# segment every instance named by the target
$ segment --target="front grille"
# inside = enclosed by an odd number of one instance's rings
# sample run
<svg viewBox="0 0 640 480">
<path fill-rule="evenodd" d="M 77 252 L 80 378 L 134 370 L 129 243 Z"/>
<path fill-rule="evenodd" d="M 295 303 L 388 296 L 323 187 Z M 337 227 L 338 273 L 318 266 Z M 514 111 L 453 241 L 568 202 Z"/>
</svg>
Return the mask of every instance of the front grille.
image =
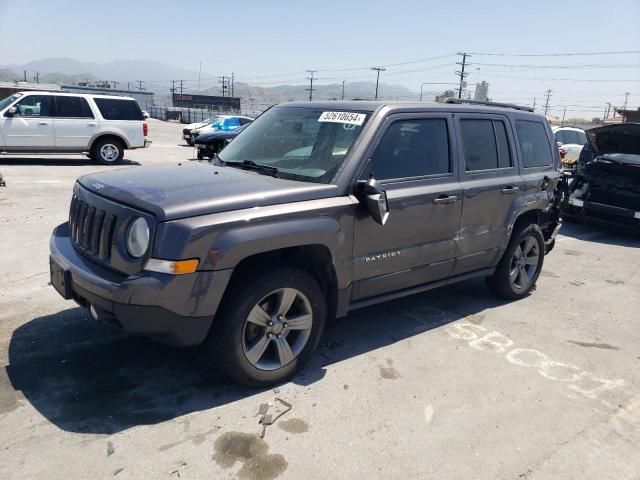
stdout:
<svg viewBox="0 0 640 480">
<path fill-rule="evenodd" d="M 110 258 L 112 248 L 115 226 L 117 218 L 115 215 L 95 208 L 73 194 L 70 209 L 69 223 L 72 240 L 75 246 L 82 251 L 106 261 Z"/>
</svg>

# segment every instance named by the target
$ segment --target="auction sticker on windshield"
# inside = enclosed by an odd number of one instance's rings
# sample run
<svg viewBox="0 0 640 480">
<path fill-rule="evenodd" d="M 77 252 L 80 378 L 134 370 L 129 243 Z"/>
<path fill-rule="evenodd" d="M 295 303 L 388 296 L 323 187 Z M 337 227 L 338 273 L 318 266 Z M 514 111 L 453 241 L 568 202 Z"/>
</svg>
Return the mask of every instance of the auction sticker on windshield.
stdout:
<svg viewBox="0 0 640 480">
<path fill-rule="evenodd" d="M 323 122 L 338 123 L 354 125 L 360 126 L 363 124 L 367 114 L 360 113 L 346 112 L 336 112 L 326 111 L 321 114 L 317 122 Z"/>
</svg>

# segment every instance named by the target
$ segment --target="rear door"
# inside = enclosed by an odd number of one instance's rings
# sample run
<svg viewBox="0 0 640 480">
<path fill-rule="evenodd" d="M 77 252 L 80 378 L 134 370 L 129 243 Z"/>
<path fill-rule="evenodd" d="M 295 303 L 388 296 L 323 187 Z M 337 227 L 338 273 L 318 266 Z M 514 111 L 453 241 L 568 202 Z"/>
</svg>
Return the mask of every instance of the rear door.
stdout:
<svg viewBox="0 0 640 480">
<path fill-rule="evenodd" d="M 53 96 L 55 103 L 54 123 L 57 148 L 63 150 L 87 150 L 90 140 L 98 130 L 98 121 L 96 120 L 87 100 L 83 97 L 77 96 L 60 96 Z"/>
<path fill-rule="evenodd" d="M 55 148 L 54 127 L 52 113 L 52 95 L 35 94 L 31 95 L 27 94 L 14 105 L 17 110 L 13 117 L 5 117 L 2 129 L 6 150 L 43 150 Z"/>
<path fill-rule="evenodd" d="M 559 176 L 558 167 L 555 163 L 552 148 L 555 148 L 556 158 L 558 155 L 557 150 L 553 144 L 549 134 L 548 126 L 541 121 L 520 119 L 515 121 L 516 130 L 521 158 L 523 186 L 524 195 L 532 202 L 537 200 L 544 204 L 548 201 L 548 191 L 554 191 Z"/>
<path fill-rule="evenodd" d="M 460 232 L 453 274 L 460 274 L 492 266 L 498 260 L 504 239 L 507 234 L 512 210 L 516 201 L 522 196 L 523 184 L 515 161 L 514 138 L 507 117 L 499 115 L 477 114 L 456 114 L 456 123 L 461 149 L 461 178 L 464 191 Z"/>
<path fill-rule="evenodd" d="M 461 211 L 462 190 L 458 181 L 457 154 L 453 139 L 450 113 L 435 114 L 394 114 L 386 121 L 368 153 L 370 159 L 360 179 L 375 178 L 386 192 L 390 215 L 384 227 L 375 222 L 367 212 L 361 211 L 356 217 L 354 232 L 354 285 L 352 297 L 356 300 L 404 289 L 438 280 L 448 276 L 452 268 Z"/>
</svg>

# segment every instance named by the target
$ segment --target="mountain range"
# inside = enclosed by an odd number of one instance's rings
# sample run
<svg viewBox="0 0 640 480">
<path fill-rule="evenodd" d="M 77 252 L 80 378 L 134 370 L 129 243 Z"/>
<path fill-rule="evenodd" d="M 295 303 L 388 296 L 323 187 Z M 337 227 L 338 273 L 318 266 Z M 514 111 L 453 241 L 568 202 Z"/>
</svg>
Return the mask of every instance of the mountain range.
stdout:
<svg viewBox="0 0 640 480">
<path fill-rule="evenodd" d="M 69 58 L 47 58 L 20 65 L 0 65 L 0 81 L 17 81 L 24 80 L 25 73 L 28 81 L 34 81 L 37 72 L 39 83 L 76 84 L 83 82 L 108 81 L 117 83 L 118 88 L 136 88 L 141 80 L 143 88 L 154 91 L 159 97 L 169 97 L 172 80 L 181 79 L 187 80 L 184 85 L 184 93 L 196 93 L 198 72 L 151 60 L 116 60 L 104 63 L 84 62 Z M 245 83 L 236 82 L 234 86 L 234 94 L 243 98 L 243 102 L 270 103 L 309 99 L 308 84 L 294 85 L 285 84 L 271 87 L 260 87 Z M 375 91 L 375 82 L 352 82 L 345 84 L 345 99 L 363 98 L 368 99 L 373 98 Z M 393 99 L 417 99 L 418 94 L 401 85 L 380 84 L 380 98 Z M 313 95 L 314 99 L 340 99 L 342 95 L 342 83 L 338 84 L 315 84 Z M 221 93 L 216 76 L 203 72 L 200 74 L 201 94 L 220 95 Z"/>
</svg>

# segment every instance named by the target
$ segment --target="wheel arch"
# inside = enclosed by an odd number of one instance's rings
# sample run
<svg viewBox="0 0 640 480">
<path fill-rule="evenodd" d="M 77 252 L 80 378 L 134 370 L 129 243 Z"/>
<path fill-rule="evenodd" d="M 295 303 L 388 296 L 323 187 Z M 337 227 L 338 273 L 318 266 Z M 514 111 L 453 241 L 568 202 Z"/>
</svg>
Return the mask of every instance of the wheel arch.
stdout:
<svg viewBox="0 0 640 480">
<path fill-rule="evenodd" d="M 249 255 L 240 260 L 234 269 L 225 293 L 234 288 L 242 287 L 238 284 L 241 279 L 251 275 L 252 273 L 263 269 L 285 267 L 296 267 L 312 275 L 323 291 L 327 300 L 327 304 L 330 317 L 335 316 L 337 306 L 338 284 L 338 279 L 331 250 L 325 244 L 311 244 L 297 245 L 279 248 Z"/>
<path fill-rule="evenodd" d="M 127 150 L 130 146 L 125 137 L 125 136 L 116 133 L 110 132 L 102 132 L 97 134 L 90 140 L 89 147 L 89 151 L 91 151 L 96 142 L 103 139 L 110 138 L 114 138 L 118 140 L 123 143 Z"/>
</svg>

